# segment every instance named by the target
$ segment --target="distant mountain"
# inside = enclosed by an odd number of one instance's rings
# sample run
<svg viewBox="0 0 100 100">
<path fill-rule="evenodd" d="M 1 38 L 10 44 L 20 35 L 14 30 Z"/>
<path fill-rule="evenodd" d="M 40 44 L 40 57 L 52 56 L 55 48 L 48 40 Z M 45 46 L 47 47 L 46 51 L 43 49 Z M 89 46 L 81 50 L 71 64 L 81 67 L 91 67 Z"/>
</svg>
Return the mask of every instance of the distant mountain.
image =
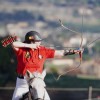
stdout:
<svg viewBox="0 0 100 100">
<path fill-rule="evenodd" d="M 23 2 L 31 2 L 35 0 L 0 0 L 0 2 L 16 2 L 14 3 Z"/>
<path fill-rule="evenodd" d="M 7 2 L 17 3 L 15 4 L 24 3 L 22 2 L 26 3 L 24 2 L 29 3 L 34 3 L 43 4 L 47 3 L 47 4 L 51 3 L 59 6 L 66 6 L 73 5 L 73 6 L 77 5 L 81 5 L 86 4 L 94 6 L 100 6 L 100 0 L 0 0 L 0 3 Z"/>
</svg>

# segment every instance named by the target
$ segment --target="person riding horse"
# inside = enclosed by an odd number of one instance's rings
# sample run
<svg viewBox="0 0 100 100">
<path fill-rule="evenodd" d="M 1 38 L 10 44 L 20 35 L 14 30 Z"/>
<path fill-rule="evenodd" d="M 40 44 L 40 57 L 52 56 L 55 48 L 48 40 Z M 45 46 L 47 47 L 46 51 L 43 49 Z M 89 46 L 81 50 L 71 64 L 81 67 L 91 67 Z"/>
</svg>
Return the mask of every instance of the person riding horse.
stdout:
<svg viewBox="0 0 100 100">
<path fill-rule="evenodd" d="M 46 60 L 46 59 L 51 58 L 66 56 L 70 54 L 78 54 L 83 51 L 79 50 L 57 50 L 46 47 L 41 45 L 42 38 L 41 37 L 39 33 L 35 31 L 28 31 L 30 32 L 26 33 L 25 37 L 25 41 L 24 42 L 20 42 L 16 41 L 12 43 L 12 46 L 15 52 L 17 59 L 18 64 L 17 65 L 17 76 L 16 85 L 13 95 L 12 100 L 19 100 L 24 96 L 22 95 L 28 92 L 29 92 L 29 86 L 31 86 L 34 92 L 33 93 L 34 100 L 50 100 L 50 98 L 45 88 L 46 86 L 46 85 L 43 79 L 44 79 L 45 76 L 44 74 L 44 77 L 42 77 L 43 73 L 43 67 Z M 27 74 L 27 70 L 28 71 L 33 74 L 32 76 L 34 76 L 33 80 L 32 81 L 31 85 L 29 85 L 26 77 L 24 76 Z M 31 74 L 30 75 L 31 78 Z"/>
</svg>

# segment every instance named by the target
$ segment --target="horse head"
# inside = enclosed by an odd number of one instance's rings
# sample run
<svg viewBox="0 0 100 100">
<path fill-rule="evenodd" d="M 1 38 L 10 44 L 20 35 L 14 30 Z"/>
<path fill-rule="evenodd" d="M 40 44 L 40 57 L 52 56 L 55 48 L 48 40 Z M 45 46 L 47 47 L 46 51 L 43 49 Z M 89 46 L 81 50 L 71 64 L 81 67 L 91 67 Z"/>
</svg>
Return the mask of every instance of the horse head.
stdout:
<svg viewBox="0 0 100 100">
<path fill-rule="evenodd" d="M 29 90 L 28 94 L 24 94 L 26 95 L 26 98 L 30 98 L 28 97 L 32 98 L 30 99 L 29 100 L 33 99 L 31 100 L 34 100 L 34 95 L 35 97 L 40 90 L 41 89 L 43 89 L 45 87 L 44 78 L 46 75 L 46 69 L 45 71 L 44 69 L 42 73 L 35 72 L 33 73 L 28 70 L 26 72 L 25 78 L 29 86 Z M 25 100 L 26 100 L 26 99 L 22 99 Z M 30 95 L 30 96 L 29 97 L 29 95 Z M 25 96 L 24 95 L 24 97 L 25 97 Z"/>
<path fill-rule="evenodd" d="M 46 77 L 46 70 L 44 69 L 42 73 L 35 72 L 33 73 L 28 70 L 27 69 L 25 77 L 27 81 L 29 86 L 33 87 L 39 84 L 44 84 L 44 80 L 43 82 L 45 75 Z"/>
</svg>

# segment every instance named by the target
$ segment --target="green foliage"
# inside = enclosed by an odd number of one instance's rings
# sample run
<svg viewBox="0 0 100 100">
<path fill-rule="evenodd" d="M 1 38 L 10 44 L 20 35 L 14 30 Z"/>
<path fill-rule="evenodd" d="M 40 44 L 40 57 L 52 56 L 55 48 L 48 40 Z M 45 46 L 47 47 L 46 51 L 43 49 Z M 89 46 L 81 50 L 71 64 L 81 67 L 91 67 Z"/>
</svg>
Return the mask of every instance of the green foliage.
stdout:
<svg viewBox="0 0 100 100">
<path fill-rule="evenodd" d="M 50 66 L 51 71 L 55 73 L 59 72 L 58 71 L 56 67 L 52 66 L 51 68 Z"/>
<path fill-rule="evenodd" d="M 85 79 L 84 77 L 84 79 L 76 77 L 77 76 L 71 76 L 65 75 L 67 76 L 63 76 L 57 81 L 56 82 L 51 74 L 49 74 L 47 75 L 45 80 L 48 87 L 52 87 L 59 88 L 59 87 L 64 88 L 89 88 L 87 87 L 91 86 L 95 88 L 100 88 L 100 80 L 98 79 Z"/>
<path fill-rule="evenodd" d="M 15 81 L 15 75 L 16 77 L 15 71 L 16 63 L 16 59 L 13 51 L 11 47 L 11 46 L 6 47 L 6 48 L 1 45 L 1 42 L 0 45 L 0 54 L 1 52 L 0 57 L 0 78 L 1 82 L 0 80 L 0 85 L 6 85 L 7 83 L 13 81 L 11 82 Z M 0 42 L 2 39 L 1 37 Z"/>
</svg>

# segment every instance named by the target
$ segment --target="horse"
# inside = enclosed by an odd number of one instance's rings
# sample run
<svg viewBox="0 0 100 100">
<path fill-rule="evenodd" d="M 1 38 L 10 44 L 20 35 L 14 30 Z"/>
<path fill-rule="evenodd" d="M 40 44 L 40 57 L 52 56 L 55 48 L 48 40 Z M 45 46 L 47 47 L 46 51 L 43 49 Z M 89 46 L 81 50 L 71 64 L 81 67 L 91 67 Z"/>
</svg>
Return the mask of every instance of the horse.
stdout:
<svg viewBox="0 0 100 100">
<path fill-rule="evenodd" d="M 46 70 L 44 69 L 42 73 L 43 74 L 41 74 L 37 72 L 31 73 L 28 69 L 26 72 L 25 78 L 27 82 L 29 87 L 29 91 L 27 93 L 23 94 L 22 98 L 20 100 L 42 100 L 44 99 L 38 98 L 36 99 L 37 95 L 37 93 L 38 93 L 42 90 L 40 90 L 41 88 L 44 92 L 45 85 L 46 86 L 44 82 L 44 78 L 46 75 Z M 40 92 L 40 94 L 41 94 L 41 93 Z M 43 94 L 43 93 L 42 92 L 42 94 Z"/>
</svg>

